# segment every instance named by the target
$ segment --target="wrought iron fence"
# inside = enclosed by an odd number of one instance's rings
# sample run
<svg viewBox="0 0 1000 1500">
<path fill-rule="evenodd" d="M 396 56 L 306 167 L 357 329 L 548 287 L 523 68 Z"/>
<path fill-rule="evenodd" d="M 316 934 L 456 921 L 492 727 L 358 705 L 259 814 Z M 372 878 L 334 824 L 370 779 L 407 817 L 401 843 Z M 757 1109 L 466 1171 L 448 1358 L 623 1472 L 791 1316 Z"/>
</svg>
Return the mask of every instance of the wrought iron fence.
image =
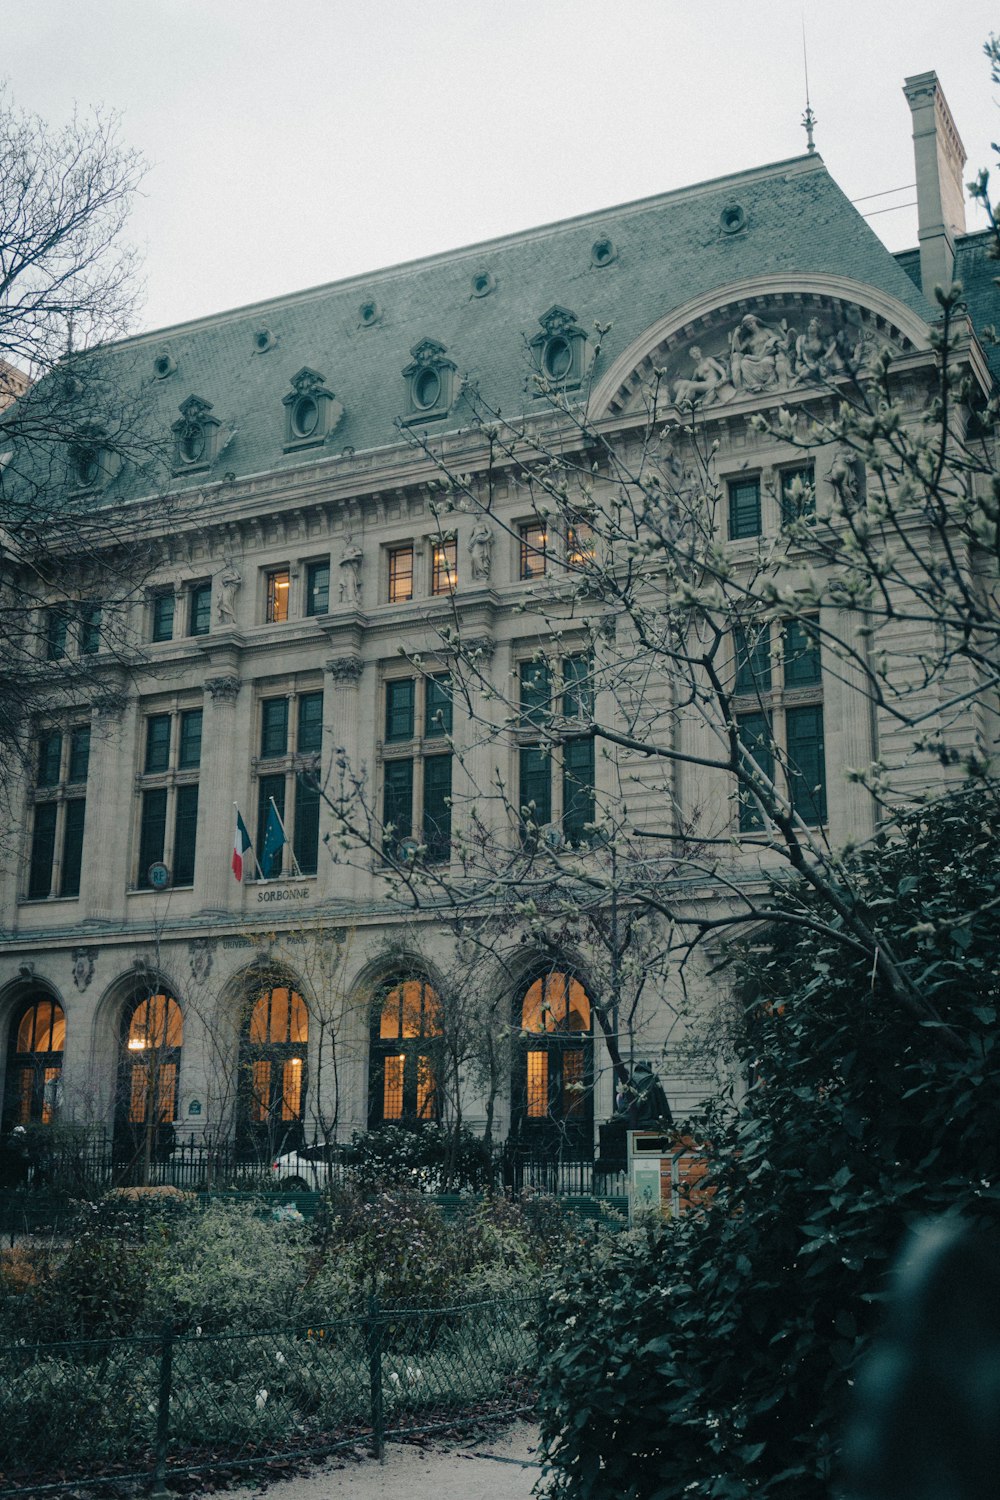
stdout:
<svg viewBox="0 0 1000 1500">
<path fill-rule="evenodd" d="M 320 1455 L 363 1444 L 378 1455 L 388 1439 L 505 1419 L 531 1410 L 535 1299 L 415 1309 L 398 1308 L 372 1298 L 358 1317 L 254 1333 L 177 1334 L 167 1326 L 159 1336 L 29 1345 L 12 1341 L 0 1346 L 0 1497 L 52 1493 L 114 1482 L 149 1485 L 161 1493 L 171 1477 L 211 1470 L 229 1472 Z"/>
<path fill-rule="evenodd" d="M 41 1132 L 32 1139 L 30 1152 L 18 1162 L 16 1173 L 0 1183 L 0 1190 L 45 1189 L 82 1197 L 93 1196 L 115 1185 L 175 1186 L 186 1191 L 279 1190 L 291 1183 L 317 1190 L 344 1182 L 352 1170 L 340 1147 L 317 1140 L 297 1143 L 295 1150 L 285 1144 L 267 1155 L 252 1154 L 229 1140 L 211 1144 L 201 1134 L 172 1135 L 168 1149 L 135 1157 L 117 1151 L 113 1138 L 103 1132 L 81 1131 L 46 1138 Z M 561 1195 L 607 1197 L 626 1193 L 625 1164 L 558 1150 L 534 1151 L 506 1144 L 478 1163 L 474 1184 L 439 1180 L 430 1172 L 419 1185 L 435 1192 L 461 1186 L 483 1189 L 506 1189 L 516 1194 L 529 1190 Z"/>
</svg>

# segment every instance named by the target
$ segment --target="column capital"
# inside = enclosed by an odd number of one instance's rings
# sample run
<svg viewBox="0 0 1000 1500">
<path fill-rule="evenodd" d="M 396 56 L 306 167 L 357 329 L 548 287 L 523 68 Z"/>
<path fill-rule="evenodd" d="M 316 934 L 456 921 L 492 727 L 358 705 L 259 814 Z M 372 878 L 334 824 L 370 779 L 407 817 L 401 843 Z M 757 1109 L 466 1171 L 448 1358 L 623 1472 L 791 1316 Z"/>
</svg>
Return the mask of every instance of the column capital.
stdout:
<svg viewBox="0 0 1000 1500">
<path fill-rule="evenodd" d="M 325 671 L 330 674 L 336 687 L 357 687 L 364 669 L 364 663 L 360 657 L 353 655 L 346 655 L 329 659 L 325 665 Z"/>
<path fill-rule="evenodd" d="M 242 686 L 241 679 L 233 675 L 224 675 L 206 679 L 205 686 L 215 702 L 231 702 L 235 700 Z"/>
</svg>

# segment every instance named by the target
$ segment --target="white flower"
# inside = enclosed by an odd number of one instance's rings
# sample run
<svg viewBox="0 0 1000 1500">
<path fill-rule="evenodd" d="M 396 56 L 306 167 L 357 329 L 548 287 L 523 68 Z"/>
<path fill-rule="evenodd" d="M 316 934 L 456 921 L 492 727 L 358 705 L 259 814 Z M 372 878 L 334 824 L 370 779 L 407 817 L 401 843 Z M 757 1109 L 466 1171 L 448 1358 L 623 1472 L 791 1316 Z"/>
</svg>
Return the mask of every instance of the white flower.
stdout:
<svg viewBox="0 0 1000 1500">
<path fill-rule="evenodd" d="M 258 1414 L 262 1414 L 265 1409 L 269 1393 L 266 1388 L 261 1388 L 256 1392 L 255 1404 Z"/>
<path fill-rule="evenodd" d="M 275 1355 L 275 1362 L 277 1366 L 282 1367 L 286 1366 L 286 1359 L 284 1355 L 281 1351 L 277 1351 Z"/>
</svg>

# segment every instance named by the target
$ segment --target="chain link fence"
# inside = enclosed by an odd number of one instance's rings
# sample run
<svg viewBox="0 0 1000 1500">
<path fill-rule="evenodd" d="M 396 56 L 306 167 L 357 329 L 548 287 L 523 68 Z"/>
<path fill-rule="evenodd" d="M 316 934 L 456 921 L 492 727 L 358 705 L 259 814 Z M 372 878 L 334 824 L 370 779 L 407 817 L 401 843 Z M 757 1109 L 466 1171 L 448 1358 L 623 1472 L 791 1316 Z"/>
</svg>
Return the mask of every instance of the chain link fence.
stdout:
<svg viewBox="0 0 1000 1500">
<path fill-rule="evenodd" d="M 358 1316 L 312 1327 L 296 1326 L 249 1334 L 177 1334 L 165 1327 L 159 1336 L 29 1345 L 14 1341 L 0 1345 L 0 1497 L 52 1493 L 108 1484 L 168 1488 L 172 1478 L 211 1470 L 229 1472 L 325 1454 L 361 1444 L 379 1456 L 386 1440 L 509 1418 L 530 1411 L 535 1346 L 535 1298 L 420 1309 L 397 1308 L 372 1298 Z"/>
</svg>

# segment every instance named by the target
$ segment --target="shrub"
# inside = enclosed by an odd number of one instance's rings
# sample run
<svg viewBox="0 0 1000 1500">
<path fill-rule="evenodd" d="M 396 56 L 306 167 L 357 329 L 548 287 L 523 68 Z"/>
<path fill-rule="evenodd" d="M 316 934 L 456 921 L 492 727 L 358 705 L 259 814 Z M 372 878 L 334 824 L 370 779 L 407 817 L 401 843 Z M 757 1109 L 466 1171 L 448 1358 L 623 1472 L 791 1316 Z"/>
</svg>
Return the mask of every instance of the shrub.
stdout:
<svg viewBox="0 0 1000 1500">
<path fill-rule="evenodd" d="M 434 1122 L 424 1122 L 414 1126 L 387 1125 L 371 1132 L 355 1132 L 349 1145 L 344 1148 L 344 1159 L 353 1181 L 362 1189 L 373 1190 L 389 1186 L 404 1186 L 429 1192 L 481 1190 L 492 1182 L 492 1159 L 482 1139 L 466 1128 L 446 1128 Z"/>
</svg>

